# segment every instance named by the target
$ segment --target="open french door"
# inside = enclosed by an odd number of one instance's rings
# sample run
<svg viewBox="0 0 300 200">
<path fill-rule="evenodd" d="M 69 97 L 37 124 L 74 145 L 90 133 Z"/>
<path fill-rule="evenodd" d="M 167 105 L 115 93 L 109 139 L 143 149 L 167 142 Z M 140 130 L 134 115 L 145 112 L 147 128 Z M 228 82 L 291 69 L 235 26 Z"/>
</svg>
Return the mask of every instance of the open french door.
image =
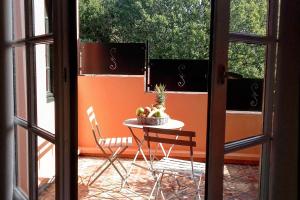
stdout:
<svg viewBox="0 0 300 200">
<path fill-rule="evenodd" d="M 212 1 L 212 12 L 211 49 L 211 65 L 210 71 L 211 81 L 208 90 L 208 114 L 207 135 L 206 158 L 206 170 L 205 193 L 205 199 L 217 200 L 222 199 L 223 194 L 223 175 L 224 153 L 224 147 L 225 125 L 226 117 L 225 113 L 226 109 L 226 80 L 225 75 L 227 68 L 227 54 L 229 34 L 229 1 Z"/>
<path fill-rule="evenodd" d="M 11 12 L 8 22 L 12 24 L 12 39 L 11 46 L 13 58 L 14 82 L 14 118 L 15 140 L 15 192 L 18 199 L 59 199 L 64 200 L 77 199 L 77 103 L 77 35 L 76 12 L 77 2 L 64 0 L 47 0 L 43 1 L 31 0 L 15 1 L 5 0 Z"/>
<path fill-rule="evenodd" d="M 56 199 L 65 200 L 76 200 L 77 198 L 77 152 L 78 147 L 77 140 L 77 129 L 78 125 L 77 120 L 77 71 L 78 67 L 77 50 L 78 35 L 77 1 L 59 0 L 54 0 L 54 6 L 56 15 L 53 16 L 55 24 L 54 27 L 54 39 L 56 42 L 56 54 L 57 58 L 56 63 L 57 67 L 55 72 L 60 75 L 57 79 L 57 95 L 59 98 L 57 101 L 57 122 L 56 126 L 60 133 L 57 137 L 56 142 L 57 147 L 56 172 L 57 179 L 56 194 Z"/>
<path fill-rule="evenodd" d="M 269 167 L 270 145 L 272 134 L 272 125 L 275 66 L 277 36 L 278 0 L 261 1 L 257 1 L 264 10 L 261 14 L 265 20 L 262 22 L 264 31 L 261 33 L 252 32 L 245 27 L 234 27 L 235 5 L 236 1 L 232 0 L 226 1 L 213 1 L 213 10 L 212 52 L 211 85 L 209 93 L 208 129 L 207 144 L 206 183 L 205 198 L 213 200 L 220 199 L 224 199 L 226 191 L 225 173 L 230 173 L 228 166 L 224 165 L 225 161 L 233 154 L 238 155 L 239 151 L 247 152 L 255 152 L 258 157 L 256 158 L 258 165 L 258 172 L 254 175 L 258 176 L 257 187 L 251 189 L 256 193 L 253 196 L 254 199 L 268 199 Z M 234 108 L 229 105 L 230 97 L 229 85 L 236 86 L 238 80 L 229 80 L 229 72 L 234 72 L 231 65 L 233 59 L 241 58 L 242 56 L 245 67 L 251 67 L 252 63 L 248 63 L 251 59 L 260 62 L 263 71 L 261 79 L 256 80 L 247 87 L 242 85 L 239 89 L 243 91 L 250 90 L 250 96 L 248 108 L 240 107 Z M 244 131 L 243 126 L 251 129 L 256 124 L 250 124 L 249 117 L 242 122 L 238 122 L 234 115 L 239 115 L 241 120 L 245 114 L 253 118 L 257 118 L 260 124 L 259 128 L 253 129 L 246 138 L 241 137 L 234 140 L 230 137 L 231 133 L 228 124 L 233 121 L 237 124 L 242 123 L 240 131 Z M 232 52 L 237 46 L 245 50 L 234 54 Z M 241 78 L 241 81 L 248 82 L 253 81 L 252 79 Z M 240 98 L 240 94 L 236 94 L 235 98 Z M 247 15 L 247 10 L 243 15 Z M 252 17 L 250 13 L 248 17 Z M 238 54 L 245 54 L 241 56 Z"/>
</svg>

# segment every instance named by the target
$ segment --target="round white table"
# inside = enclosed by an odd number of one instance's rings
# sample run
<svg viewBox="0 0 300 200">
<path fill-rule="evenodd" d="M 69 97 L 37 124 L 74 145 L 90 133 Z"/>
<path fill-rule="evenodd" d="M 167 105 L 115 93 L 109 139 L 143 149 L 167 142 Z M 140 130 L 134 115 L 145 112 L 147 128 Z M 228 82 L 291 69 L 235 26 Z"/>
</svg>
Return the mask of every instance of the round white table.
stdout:
<svg viewBox="0 0 300 200">
<path fill-rule="evenodd" d="M 127 119 L 123 122 L 123 126 L 124 125 L 130 128 L 134 128 L 143 129 L 143 127 L 159 128 L 164 129 L 181 129 L 184 125 L 185 124 L 181 121 L 173 119 L 169 119 L 168 122 L 168 123 L 161 125 L 153 125 L 139 124 L 137 120 L 137 118 L 130 118 L 132 119 Z"/>
<path fill-rule="evenodd" d="M 181 121 L 173 119 L 169 119 L 167 123 L 162 125 L 153 125 L 139 124 L 137 118 L 129 118 L 131 119 L 126 119 L 123 123 L 123 125 L 127 126 L 129 129 L 132 135 L 138 146 L 138 149 L 136 154 L 131 164 L 131 166 L 127 174 L 127 178 L 124 182 L 124 185 L 131 172 L 134 165 L 143 168 L 147 170 L 150 170 L 150 165 L 143 151 L 142 146 L 142 145 L 144 141 L 144 135 L 142 139 L 139 139 L 133 130 L 134 129 L 142 129 L 145 127 L 157 128 L 166 129 L 181 129 L 184 125 L 185 124 Z M 137 164 L 136 165 L 136 160 L 140 152 L 143 157 L 143 158 L 146 163 L 147 167 Z M 159 144 L 164 154 L 164 155 L 168 157 L 172 149 L 172 147 L 166 152 L 162 144 Z"/>
</svg>

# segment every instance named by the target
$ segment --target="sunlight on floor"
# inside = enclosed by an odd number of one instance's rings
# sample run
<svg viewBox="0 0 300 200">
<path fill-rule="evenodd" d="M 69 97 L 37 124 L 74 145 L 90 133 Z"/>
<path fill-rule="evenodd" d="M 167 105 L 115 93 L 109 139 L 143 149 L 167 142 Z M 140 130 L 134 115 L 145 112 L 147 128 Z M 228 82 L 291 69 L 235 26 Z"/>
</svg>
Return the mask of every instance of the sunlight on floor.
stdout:
<svg viewBox="0 0 300 200">
<path fill-rule="evenodd" d="M 111 167 L 99 178 L 90 186 L 87 185 L 90 177 L 98 166 L 100 166 L 103 161 L 103 159 L 96 157 L 79 157 L 78 164 L 78 191 L 79 199 L 88 200 L 111 199 L 115 199 L 126 200 L 124 199 L 138 200 L 147 199 L 150 193 L 154 183 L 154 180 L 150 172 L 141 168 L 135 167 L 133 169 L 132 174 L 128 179 L 128 186 L 126 186 L 121 189 L 121 179 L 117 172 Z M 246 199 L 248 200 L 257 199 L 258 187 L 259 170 L 258 166 L 238 165 L 225 165 L 224 170 L 224 199 L 229 200 L 242 200 Z M 163 194 L 167 197 L 174 194 L 178 187 L 173 177 L 166 176 L 161 184 L 163 187 Z M 182 187 L 188 186 L 188 189 L 177 197 L 171 199 L 193 199 L 194 193 L 193 182 L 187 178 L 182 178 L 178 180 L 180 181 Z M 41 192 L 39 196 L 39 199 L 47 200 L 54 199 L 54 183 Z M 131 160 L 127 159 L 121 159 L 126 168 L 129 168 Z M 204 194 L 204 178 L 200 187 L 201 191 L 201 197 L 203 200 Z M 137 161 L 142 165 L 143 161 Z"/>
</svg>

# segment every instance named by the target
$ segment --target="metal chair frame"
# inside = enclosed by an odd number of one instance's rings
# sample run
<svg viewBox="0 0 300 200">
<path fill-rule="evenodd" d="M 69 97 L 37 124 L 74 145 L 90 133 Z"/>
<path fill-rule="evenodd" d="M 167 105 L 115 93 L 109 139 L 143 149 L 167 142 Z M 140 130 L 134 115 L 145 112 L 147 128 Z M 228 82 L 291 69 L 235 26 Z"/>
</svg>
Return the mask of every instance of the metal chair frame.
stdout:
<svg viewBox="0 0 300 200">
<path fill-rule="evenodd" d="M 121 186 L 123 186 L 122 182 L 126 180 L 125 179 L 124 174 L 123 176 L 120 169 L 113 163 L 116 161 L 120 164 L 121 168 L 125 171 L 125 176 L 127 173 L 125 166 L 120 162 L 119 157 L 128 147 L 132 145 L 132 138 L 130 137 L 116 138 L 102 137 L 101 132 L 92 106 L 91 106 L 87 109 L 87 113 L 92 130 L 95 142 L 100 150 L 101 150 L 102 154 L 106 159 L 94 172 L 90 177 L 88 181 L 88 185 L 92 185 L 110 166 L 113 166 L 114 168 L 120 176 L 122 180 Z M 91 178 L 95 175 L 97 176 L 91 180 Z M 115 141 L 112 144 L 111 141 Z M 116 142 L 119 141 L 118 143 Z"/>
</svg>

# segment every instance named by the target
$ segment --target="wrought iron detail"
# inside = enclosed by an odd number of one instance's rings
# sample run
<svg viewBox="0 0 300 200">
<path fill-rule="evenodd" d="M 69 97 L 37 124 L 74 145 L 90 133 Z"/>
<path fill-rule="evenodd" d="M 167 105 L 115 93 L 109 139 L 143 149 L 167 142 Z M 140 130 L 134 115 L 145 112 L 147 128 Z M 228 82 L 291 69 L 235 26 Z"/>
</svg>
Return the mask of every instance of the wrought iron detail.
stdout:
<svg viewBox="0 0 300 200">
<path fill-rule="evenodd" d="M 257 91 L 259 88 L 259 86 L 257 82 L 255 82 L 251 85 L 250 89 L 251 88 L 252 95 L 251 93 L 252 101 L 251 99 L 250 104 L 252 107 L 256 107 L 258 104 L 258 98 L 259 94 L 258 96 Z"/>
<path fill-rule="evenodd" d="M 179 65 L 178 68 L 179 74 L 178 75 L 180 79 L 181 80 L 177 82 L 177 83 L 179 87 L 183 87 L 184 86 L 186 82 L 184 78 L 184 73 L 183 72 L 186 68 L 187 67 L 183 64 Z"/>
<path fill-rule="evenodd" d="M 117 65 L 117 61 L 115 57 L 116 55 L 117 49 L 116 48 L 112 48 L 109 50 L 110 56 L 110 60 L 111 60 L 113 64 L 112 63 L 109 67 L 110 70 L 116 70 L 118 66 Z"/>
</svg>

